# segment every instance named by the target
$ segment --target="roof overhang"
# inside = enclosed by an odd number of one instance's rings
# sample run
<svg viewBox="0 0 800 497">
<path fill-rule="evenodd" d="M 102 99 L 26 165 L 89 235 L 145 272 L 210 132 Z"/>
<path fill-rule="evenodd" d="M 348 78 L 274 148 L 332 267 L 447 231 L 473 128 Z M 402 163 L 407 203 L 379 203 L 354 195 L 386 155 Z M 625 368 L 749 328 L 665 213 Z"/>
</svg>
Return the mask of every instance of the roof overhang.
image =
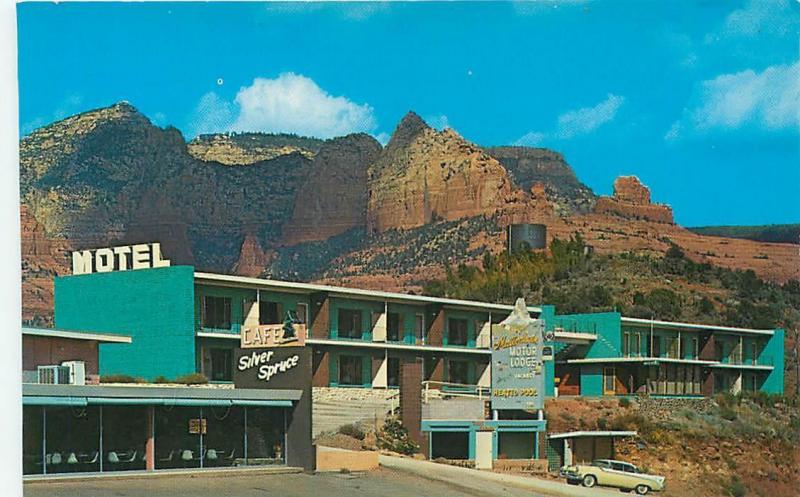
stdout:
<svg viewBox="0 0 800 497">
<path fill-rule="evenodd" d="M 95 341 L 103 343 L 132 343 L 132 336 L 116 334 L 77 331 L 54 329 L 23 327 L 22 332 L 23 336 L 36 336 L 45 337 Z"/>
<path fill-rule="evenodd" d="M 753 329 L 695 323 L 675 322 L 637 318 L 626 317 L 622 316 L 621 319 L 622 324 L 644 327 L 670 328 L 695 331 L 700 331 L 704 330 L 740 334 L 747 334 L 771 336 L 774 335 L 774 330 L 768 329 Z"/>
<path fill-rule="evenodd" d="M 595 358 L 573 359 L 568 359 L 566 362 L 570 364 L 590 364 L 613 363 L 675 363 L 701 365 L 714 365 L 719 363 L 712 361 L 656 357 L 611 357 L 607 358 Z"/>
<path fill-rule="evenodd" d="M 585 437 L 620 437 L 637 436 L 637 431 L 575 431 L 573 432 L 560 433 L 548 435 L 548 439 L 563 439 Z"/>
<path fill-rule="evenodd" d="M 40 384 L 23 384 L 22 392 L 24 399 L 47 398 L 80 398 L 89 399 L 89 403 L 95 403 L 90 399 L 116 399 L 117 403 L 127 398 L 130 403 L 159 400 L 168 402 L 178 400 L 193 400 L 201 403 L 205 401 L 211 406 L 216 401 L 258 401 L 262 400 L 291 401 L 299 400 L 302 395 L 302 390 L 252 389 L 218 388 L 212 387 L 176 387 L 138 384 L 134 386 L 110 385 L 62 385 Z"/>
<path fill-rule="evenodd" d="M 356 298 L 387 302 L 423 305 L 440 305 L 455 308 L 487 312 L 494 311 L 510 312 L 515 308 L 511 305 L 489 303 L 474 301 L 415 295 L 391 292 L 368 290 L 317 284 L 284 281 L 217 274 L 201 272 L 194 272 L 195 282 L 267 290 L 276 290 L 304 294 L 323 292 L 335 297 L 346 298 Z M 541 313 L 541 307 L 528 306 L 528 310 L 532 313 Z"/>
<path fill-rule="evenodd" d="M 557 342 L 572 344 L 588 344 L 596 340 L 597 336 L 591 333 L 567 332 L 555 332 L 555 337 Z"/>
</svg>

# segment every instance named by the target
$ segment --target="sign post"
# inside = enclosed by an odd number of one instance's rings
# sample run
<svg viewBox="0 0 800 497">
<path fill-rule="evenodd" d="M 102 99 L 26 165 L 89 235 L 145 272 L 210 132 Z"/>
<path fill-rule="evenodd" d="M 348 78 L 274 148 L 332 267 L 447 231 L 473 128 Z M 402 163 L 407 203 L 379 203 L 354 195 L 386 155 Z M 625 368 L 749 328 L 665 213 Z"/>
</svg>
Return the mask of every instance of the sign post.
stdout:
<svg viewBox="0 0 800 497">
<path fill-rule="evenodd" d="M 492 377 L 491 402 L 493 410 L 541 410 L 544 406 L 543 324 L 541 320 L 531 318 L 527 310 L 524 300 L 520 298 L 516 302 L 513 313 L 501 323 L 492 325 Z"/>
</svg>

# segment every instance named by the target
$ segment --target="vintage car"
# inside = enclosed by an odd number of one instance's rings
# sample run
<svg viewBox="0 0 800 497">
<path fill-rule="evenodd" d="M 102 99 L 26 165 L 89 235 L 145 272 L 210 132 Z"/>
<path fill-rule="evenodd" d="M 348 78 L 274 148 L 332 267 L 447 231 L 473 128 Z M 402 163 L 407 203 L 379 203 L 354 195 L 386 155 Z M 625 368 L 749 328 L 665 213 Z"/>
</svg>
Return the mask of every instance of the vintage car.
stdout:
<svg viewBox="0 0 800 497">
<path fill-rule="evenodd" d="M 586 487 L 593 487 L 597 485 L 615 487 L 628 491 L 633 490 L 640 495 L 645 495 L 652 491 L 659 491 L 664 489 L 665 483 L 665 477 L 642 473 L 636 466 L 626 462 L 602 459 L 593 461 L 591 464 L 567 466 L 561 468 L 560 475 L 566 478 L 568 483 L 574 484 L 579 483 Z"/>
</svg>

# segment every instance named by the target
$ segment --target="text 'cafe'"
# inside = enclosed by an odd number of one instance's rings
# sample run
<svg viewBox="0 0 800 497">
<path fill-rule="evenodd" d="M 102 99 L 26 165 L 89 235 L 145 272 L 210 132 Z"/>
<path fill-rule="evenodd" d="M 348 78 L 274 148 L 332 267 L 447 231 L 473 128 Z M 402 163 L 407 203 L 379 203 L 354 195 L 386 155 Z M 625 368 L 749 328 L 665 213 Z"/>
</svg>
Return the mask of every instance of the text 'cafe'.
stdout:
<svg viewBox="0 0 800 497">
<path fill-rule="evenodd" d="M 163 342 L 154 340 L 147 359 L 138 353 L 129 353 L 128 361 L 160 361 L 164 366 L 157 369 L 163 381 L 140 384 L 99 383 L 99 375 L 115 374 L 101 364 L 108 353 L 124 354 L 141 348 L 132 347 L 158 306 L 158 300 L 149 300 L 150 312 L 136 308 L 134 300 L 122 306 L 110 291 L 104 301 L 111 315 L 117 310 L 141 315 L 140 325 L 127 334 L 114 327 L 107 333 L 100 324 L 60 329 L 57 320 L 55 329 L 23 328 L 23 470 L 25 475 L 248 466 L 282 465 L 314 469 L 311 417 L 311 353 L 304 342 L 306 332 L 303 324 L 288 321 L 279 325 L 256 325 L 242 330 L 239 346 L 232 349 L 232 382 L 188 386 L 178 378 L 195 369 L 174 369 L 159 359 L 157 348 L 171 346 L 165 333 Z M 127 269 L 170 268 L 170 261 L 162 257 L 158 243 L 76 252 L 73 256 L 74 274 L 113 273 L 94 277 L 149 273 Z M 180 292 L 180 288 L 144 284 L 142 290 L 167 293 Z M 57 313 L 67 309 L 61 301 Z M 166 325 L 170 319 L 162 316 Z"/>
</svg>

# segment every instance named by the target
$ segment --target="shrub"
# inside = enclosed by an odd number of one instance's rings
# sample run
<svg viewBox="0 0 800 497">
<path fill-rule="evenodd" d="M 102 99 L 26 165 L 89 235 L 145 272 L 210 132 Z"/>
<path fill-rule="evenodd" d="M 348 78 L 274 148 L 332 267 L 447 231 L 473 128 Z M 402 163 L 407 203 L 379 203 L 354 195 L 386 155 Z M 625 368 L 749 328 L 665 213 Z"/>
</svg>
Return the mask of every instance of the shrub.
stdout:
<svg viewBox="0 0 800 497">
<path fill-rule="evenodd" d="M 166 383 L 170 383 L 171 381 L 166 377 L 162 375 L 158 375 L 153 381 L 153 383 L 161 384 Z"/>
<path fill-rule="evenodd" d="M 341 434 L 355 438 L 359 440 L 364 440 L 366 435 L 364 431 L 361 426 L 357 423 L 353 423 L 340 426 L 337 431 Z"/>
<path fill-rule="evenodd" d="M 628 408 L 631 404 L 631 402 L 629 398 L 625 397 L 621 397 L 618 401 L 620 407 L 624 408 Z"/>
<path fill-rule="evenodd" d="M 199 373 L 192 373 L 186 375 L 180 376 L 175 379 L 175 383 L 179 383 L 189 385 L 204 384 L 208 384 L 208 379 L 203 375 Z"/>
<path fill-rule="evenodd" d="M 388 418 L 383 427 L 377 435 L 378 447 L 399 453 L 409 455 L 419 452 L 419 446 L 416 442 L 409 438 L 407 429 L 402 424 L 398 418 Z"/>
<path fill-rule="evenodd" d="M 136 377 L 130 375 L 120 374 L 113 374 L 109 375 L 104 375 L 100 377 L 100 383 L 143 383 L 147 382 L 142 378 Z"/>
<path fill-rule="evenodd" d="M 734 475 L 731 479 L 730 482 L 725 485 L 725 489 L 730 497 L 745 497 L 747 493 L 747 489 L 742 483 L 738 476 Z"/>
</svg>

